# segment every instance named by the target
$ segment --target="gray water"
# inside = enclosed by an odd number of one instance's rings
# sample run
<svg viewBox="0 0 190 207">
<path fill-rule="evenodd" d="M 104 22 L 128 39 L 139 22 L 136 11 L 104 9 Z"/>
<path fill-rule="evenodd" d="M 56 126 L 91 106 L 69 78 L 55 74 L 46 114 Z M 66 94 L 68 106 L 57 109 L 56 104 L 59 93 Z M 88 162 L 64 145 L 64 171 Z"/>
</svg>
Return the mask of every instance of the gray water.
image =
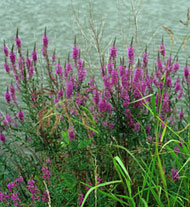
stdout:
<svg viewBox="0 0 190 207">
<path fill-rule="evenodd" d="M 137 33 L 137 38 L 135 43 L 136 47 L 136 57 L 140 56 L 147 44 L 151 59 L 150 64 L 153 68 L 154 62 L 153 60 L 156 56 L 161 40 L 162 35 L 164 36 L 166 47 L 167 45 L 167 54 L 171 53 L 174 55 L 177 51 L 183 39 L 189 30 L 189 28 L 180 23 L 179 20 L 186 21 L 186 17 L 187 9 L 190 5 L 189 0 L 143 0 L 97 0 L 93 1 L 87 0 L 29 0 L 0 0 L 0 32 L 1 46 L 5 39 L 10 49 L 14 39 L 17 26 L 19 29 L 19 34 L 22 40 L 24 50 L 27 48 L 31 51 L 35 42 L 37 42 L 37 48 L 40 50 L 42 44 L 41 39 L 45 26 L 47 27 L 49 39 L 49 47 L 51 53 L 55 47 L 58 55 L 61 59 L 62 64 L 66 60 L 68 53 L 72 51 L 74 36 L 77 35 L 77 42 L 81 49 L 83 58 L 87 63 L 86 67 L 91 74 L 95 74 L 99 73 L 98 55 L 92 45 L 94 45 L 89 23 L 90 21 L 90 8 L 92 8 L 92 12 L 95 28 L 98 29 L 103 21 L 103 35 L 101 41 L 102 51 L 106 44 L 110 45 L 114 38 L 117 38 L 116 44 L 118 47 L 118 55 L 127 56 L 127 47 L 129 46 L 132 36 L 135 38 Z M 3 95 L 6 88 L 10 82 L 10 78 L 6 75 L 3 67 L 4 61 L 4 57 L 2 51 L 0 53 L 0 98 L 1 96 L 0 109 L 4 104 Z M 190 54 L 190 41 L 188 40 L 185 47 L 181 50 L 179 58 L 180 62 L 184 64 L 186 59 Z M 163 25 L 172 30 L 174 39 L 175 45 L 171 42 L 167 32 L 163 29 Z M 105 55 L 109 54 L 109 46 L 105 50 Z M 135 26 L 134 19 L 135 14 L 137 18 L 137 23 Z M 181 75 L 184 69 L 181 67 Z M 92 42 L 91 45 L 88 41 Z"/>
</svg>

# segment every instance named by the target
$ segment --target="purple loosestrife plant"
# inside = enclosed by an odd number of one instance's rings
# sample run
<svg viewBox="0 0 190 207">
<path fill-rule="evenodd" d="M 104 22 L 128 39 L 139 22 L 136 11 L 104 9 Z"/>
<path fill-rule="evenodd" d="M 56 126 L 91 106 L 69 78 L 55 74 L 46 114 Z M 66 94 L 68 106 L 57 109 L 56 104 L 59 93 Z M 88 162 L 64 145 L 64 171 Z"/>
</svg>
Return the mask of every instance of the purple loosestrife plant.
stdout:
<svg viewBox="0 0 190 207">
<path fill-rule="evenodd" d="M 19 136 L 19 141 L 30 146 L 34 151 L 33 155 L 36 163 L 40 166 L 43 155 L 47 156 L 55 163 L 55 167 L 61 174 L 64 180 L 63 193 L 69 194 L 69 200 L 75 188 L 76 192 L 81 186 L 79 182 L 85 182 L 95 170 L 92 161 L 96 156 L 98 169 L 108 170 L 108 175 L 111 180 L 116 178 L 111 165 L 106 156 L 118 153 L 114 148 L 114 144 L 120 145 L 135 153 L 136 157 L 146 158 L 146 162 L 152 160 L 148 153 L 154 151 L 157 133 L 159 136 L 159 148 L 164 143 L 169 142 L 170 135 L 166 129 L 166 136 L 161 141 L 161 133 L 166 124 L 159 122 L 160 131 L 156 133 L 155 128 L 157 116 L 170 127 L 174 127 L 178 130 L 185 127 L 185 114 L 182 121 L 178 122 L 181 118 L 174 110 L 179 99 L 186 94 L 183 86 L 189 81 L 189 69 L 184 69 L 184 80 L 179 79 L 175 81 L 180 66 L 172 63 L 173 57 L 167 57 L 159 51 L 155 69 L 149 73 L 148 54 L 145 50 L 142 61 L 135 65 L 135 49 L 132 42 L 128 50 L 128 56 L 124 57 L 117 61 L 117 48 L 114 43 L 110 49 L 109 61 L 100 67 L 100 77 L 98 81 L 94 78 L 87 83 L 85 80 L 88 70 L 80 56 L 79 48 L 74 43 L 72 59 L 65 60 L 65 64 L 62 68 L 59 59 L 54 58 L 50 60 L 48 50 L 48 37 L 45 29 L 42 48 L 44 57 L 42 62 L 44 73 L 40 72 L 41 67 L 34 48 L 32 54 L 16 53 L 14 57 L 8 58 L 5 53 L 5 62 L 10 68 L 8 74 L 14 78 L 6 92 L 5 97 L 9 110 L 5 113 L 10 115 L 0 118 L 1 136 L 6 135 L 6 143 L 2 147 L 9 142 L 13 144 Z M 137 187 L 143 183 L 135 178 L 139 168 L 134 165 L 133 160 L 122 151 L 121 156 L 126 167 L 130 173 L 132 189 L 137 192 Z M 31 202 L 48 201 L 48 194 L 32 181 L 27 186 L 27 194 L 31 195 Z M 44 182 L 50 178 L 50 166 L 41 168 Z M 31 167 L 24 176 L 34 174 L 34 178 L 39 176 L 38 168 Z M 59 178 L 55 176 L 46 184 L 51 185 L 57 182 Z M 17 92 L 23 103 L 19 101 L 17 105 L 14 104 Z M 156 117 L 152 116 L 145 106 L 147 104 L 154 112 Z M 180 152 L 185 149 L 187 143 L 179 141 L 181 145 Z M 124 191 L 120 191 L 119 187 L 114 189 L 120 196 Z M 108 206 L 106 199 L 102 199 L 101 205 Z M 10 193 L 14 193 L 15 184 L 13 182 Z M 88 198 L 89 206 L 93 206 L 92 201 Z M 178 179 L 177 173 L 173 172 L 174 178 Z M 128 59 L 129 64 L 125 65 L 125 58 Z M 104 180 L 104 174 L 97 173 Z M 35 70 L 38 66 L 39 72 L 38 76 Z M 172 169 L 168 164 L 166 171 Z M 13 143 L 12 134 L 16 134 Z M 22 157 L 21 161 L 29 160 Z M 97 183 L 103 182 L 97 178 Z M 40 192 L 45 193 L 40 198 Z M 101 80 L 103 84 L 96 84 Z M 22 123 L 13 125 L 17 121 Z M 169 155 L 164 152 L 163 157 Z M 54 190 L 54 185 L 49 188 Z M 81 201 L 85 198 L 82 194 Z M 148 146 L 150 150 L 144 150 Z M 30 136 L 31 142 L 27 141 Z M 77 184 L 73 185 L 75 179 Z M 139 147 L 144 149 L 139 151 Z M 52 200 L 56 200 L 56 195 Z M 155 94 L 155 103 L 153 98 Z M 77 199 L 75 195 L 75 204 Z"/>
</svg>

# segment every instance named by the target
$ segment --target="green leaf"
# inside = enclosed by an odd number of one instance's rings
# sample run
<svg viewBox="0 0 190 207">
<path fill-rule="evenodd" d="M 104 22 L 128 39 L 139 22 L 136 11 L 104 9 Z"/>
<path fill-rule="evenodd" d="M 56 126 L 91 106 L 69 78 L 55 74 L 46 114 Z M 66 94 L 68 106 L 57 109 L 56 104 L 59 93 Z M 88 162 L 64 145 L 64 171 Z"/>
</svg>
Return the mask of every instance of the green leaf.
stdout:
<svg viewBox="0 0 190 207">
<path fill-rule="evenodd" d="M 66 143 L 69 144 L 70 143 L 69 136 L 68 132 L 62 132 L 62 136 L 64 140 L 65 138 Z"/>
<path fill-rule="evenodd" d="M 156 97 L 154 93 L 151 97 L 151 104 L 154 115 L 156 114 L 156 103 L 155 100 L 156 102 Z"/>
</svg>

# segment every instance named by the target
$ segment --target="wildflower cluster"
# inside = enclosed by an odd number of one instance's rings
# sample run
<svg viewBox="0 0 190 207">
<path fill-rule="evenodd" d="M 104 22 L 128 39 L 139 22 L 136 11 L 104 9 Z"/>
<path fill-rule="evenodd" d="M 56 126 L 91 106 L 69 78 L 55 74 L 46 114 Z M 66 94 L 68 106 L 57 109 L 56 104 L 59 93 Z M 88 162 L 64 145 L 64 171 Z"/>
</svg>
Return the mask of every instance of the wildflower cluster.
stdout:
<svg viewBox="0 0 190 207">
<path fill-rule="evenodd" d="M 183 69 L 177 58 L 167 55 L 163 39 L 153 69 L 149 64 L 149 54 L 146 47 L 141 59 L 135 60 L 135 49 L 132 41 L 124 56 L 118 62 L 116 38 L 111 46 L 108 60 L 101 62 L 99 81 L 102 80 L 102 85 L 98 86 L 96 78 L 92 78 L 87 81 L 87 69 L 75 39 L 74 45 L 72 49 L 72 58 L 68 57 L 64 64 L 62 59 L 56 57 L 56 50 L 50 55 L 48 48 L 49 42 L 46 28 L 42 40 L 42 63 L 44 70 L 41 70 L 36 43 L 31 53 L 23 53 L 21 40 L 17 31 L 14 44 L 10 51 L 4 41 L 3 50 L 5 57 L 4 69 L 9 75 L 13 77 L 5 91 L 4 97 L 9 109 L 5 114 L 0 114 L 0 139 L 5 150 L 8 142 L 11 147 L 17 141 L 17 137 L 22 137 L 18 140 L 31 147 L 36 153 L 32 152 L 33 160 L 39 161 L 39 153 L 44 153 L 56 162 L 56 166 L 59 170 L 62 162 L 68 169 L 62 168 L 64 173 L 72 174 L 78 182 L 82 180 L 92 186 L 92 178 L 90 178 L 94 171 L 92 161 L 95 157 L 97 166 L 102 170 L 101 179 L 96 176 L 96 184 L 100 184 L 104 176 L 106 165 L 107 174 L 111 179 L 116 177 L 111 166 L 102 154 L 111 156 L 118 152 L 111 148 L 113 144 L 121 145 L 131 151 L 141 151 L 140 148 L 147 148 L 152 152 L 158 144 L 160 150 L 170 138 L 170 133 L 165 131 L 167 126 L 183 132 L 184 140 L 175 135 L 178 145 L 173 144 L 174 149 L 173 154 L 185 160 L 183 154 L 187 149 L 185 144 L 188 138 L 187 131 L 183 129 L 188 122 L 185 116 L 190 103 L 186 103 L 187 107 L 180 110 L 177 105 L 180 100 L 189 100 L 190 73 L 187 61 L 184 70 L 184 77 L 179 77 L 178 72 Z M 41 190 L 36 186 L 36 181 L 29 179 L 26 186 L 32 202 L 49 202 L 50 194 L 45 190 L 40 197 Z M 1 202 L 12 199 L 16 207 L 20 201 L 19 194 L 12 190 L 23 181 L 22 177 L 7 185 L 10 194 L 0 192 Z M 129 171 L 132 178 L 139 170 L 129 163 L 134 161 L 124 152 L 120 152 L 126 167 Z M 46 160 L 46 166 L 41 167 L 43 182 L 50 181 L 50 160 Z M 165 171 L 170 172 L 169 178 L 176 182 L 181 178 L 176 167 L 171 169 L 170 164 Z M 84 196 L 81 192 L 78 201 L 79 206 L 83 203 Z M 143 151 L 143 156 L 150 161 L 148 152 Z M 134 178 L 132 188 L 137 189 Z M 167 133 L 163 140 L 162 133 Z M 53 185 L 52 178 L 48 185 Z M 23 102 L 18 101 L 20 96 Z M 66 191 L 71 188 L 69 184 Z M 13 138 L 14 133 L 18 135 Z M 30 142 L 25 138 L 30 138 Z M 69 183 L 68 179 L 64 179 Z"/>
</svg>

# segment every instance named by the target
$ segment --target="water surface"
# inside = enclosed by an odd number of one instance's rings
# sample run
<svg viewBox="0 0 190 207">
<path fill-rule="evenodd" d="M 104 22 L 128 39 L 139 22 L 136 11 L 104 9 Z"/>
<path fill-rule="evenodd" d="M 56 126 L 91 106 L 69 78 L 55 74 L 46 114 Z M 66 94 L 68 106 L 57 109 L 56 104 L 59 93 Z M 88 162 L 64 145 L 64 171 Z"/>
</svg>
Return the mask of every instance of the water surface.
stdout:
<svg viewBox="0 0 190 207">
<path fill-rule="evenodd" d="M 189 29 L 180 23 L 179 20 L 186 21 L 186 12 L 190 2 L 187 0 L 176 1 L 172 0 L 146 0 L 142 1 L 138 0 L 135 1 L 131 0 L 98 0 L 94 1 L 82 0 L 42 0 L 44 1 L 36 0 L 25 1 L 23 0 L 0 0 L 0 33 L 1 45 L 5 39 L 10 48 L 14 39 L 16 28 L 18 27 L 20 32 L 20 36 L 22 40 L 24 49 L 28 48 L 31 51 L 35 42 L 37 42 L 37 46 L 40 51 L 41 45 L 41 39 L 45 26 L 48 28 L 48 33 L 50 42 L 49 45 L 51 53 L 55 47 L 58 55 L 63 63 L 72 49 L 74 36 L 77 35 L 77 39 L 82 52 L 82 57 L 87 61 L 87 69 L 92 73 L 99 74 L 98 56 L 95 49 L 89 44 L 89 40 L 93 44 L 92 32 L 89 25 L 90 19 L 90 7 L 91 5 L 95 28 L 99 29 L 102 21 L 104 24 L 103 36 L 101 40 L 102 49 L 111 41 L 116 37 L 117 38 L 118 54 L 127 56 L 126 49 L 129 45 L 131 38 L 137 34 L 136 45 L 136 51 L 137 57 L 141 55 L 147 43 L 151 60 L 149 65 L 154 65 L 153 57 L 155 59 L 160 44 L 162 35 L 164 35 L 165 42 L 169 53 L 175 54 Z M 0 96 L 2 98 L 7 85 L 11 80 L 5 73 L 3 66 L 4 58 L 2 52 L 0 52 Z M 188 39 L 186 47 L 182 49 L 179 58 L 180 62 L 184 63 L 188 55 L 190 55 L 190 44 Z M 172 30 L 174 38 L 175 45 L 171 42 L 167 32 L 163 29 L 163 25 Z M 0 100 L 0 108 L 3 107 L 4 100 Z M 109 47 L 104 51 L 106 56 L 109 52 Z M 183 68 L 181 68 L 181 75 L 183 72 Z M 135 16 L 137 17 L 135 22 Z M 81 34 L 82 29 L 83 35 Z"/>
</svg>

